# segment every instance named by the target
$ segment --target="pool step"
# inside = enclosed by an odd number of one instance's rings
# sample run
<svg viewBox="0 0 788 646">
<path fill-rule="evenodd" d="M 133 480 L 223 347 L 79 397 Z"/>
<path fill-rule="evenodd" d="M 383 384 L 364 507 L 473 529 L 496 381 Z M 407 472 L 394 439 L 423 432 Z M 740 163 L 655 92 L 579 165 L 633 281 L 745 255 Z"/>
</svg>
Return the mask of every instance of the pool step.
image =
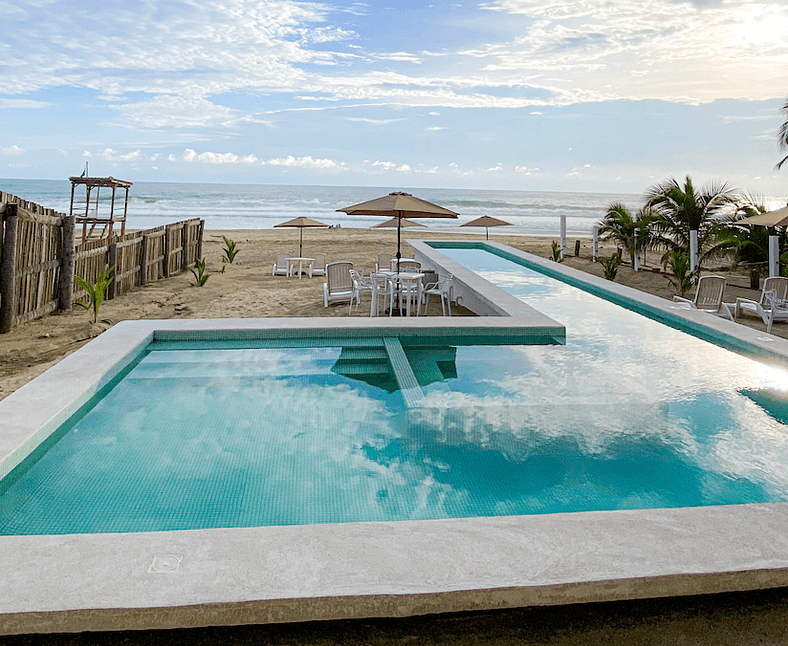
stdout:
<svg viewBox="0 0 788 646">
<path fill-rule="evenodd" d="M 355 375 L 388 375 L 391 371 L 387 353 L 384 348 L 382 346 L 373 348 L 349 347 L 343 348 L 339 358 L 332 368 L 332 372 L 351 377 Z"/>
</svg>

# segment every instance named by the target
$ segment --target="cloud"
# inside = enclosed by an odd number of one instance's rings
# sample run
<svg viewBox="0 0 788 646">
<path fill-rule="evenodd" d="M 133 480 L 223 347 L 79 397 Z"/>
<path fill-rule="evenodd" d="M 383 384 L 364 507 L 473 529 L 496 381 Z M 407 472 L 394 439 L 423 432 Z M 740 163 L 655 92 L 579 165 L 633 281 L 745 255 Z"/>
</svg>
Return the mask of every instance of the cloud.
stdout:
<svg viewBox="0 0 788 646">
<path fill-rule="evenodd" d="M 107 148 L 99 154 L 101 158 L 108 161 L 119 162 L 137 161 L 143 158 L 140 150 L 137 150 L 130 153 L 122 154 L 118 153 L 111 148 Z"/>
<path fill-rule="evenodd" d="M 341 170 L 345 167 L 344 163 L 325 158 L 314 158 L 311 156 L 306 156 L 300 157 L 289 156 L 285 157 L 266 160 L 261 162 L 262 165 L 273 166 L 298 167 L 303 168 L 329 170 Z"/>
<path fill-rule="evenodd" d="M 345 120 L 353 122 L 359 122 L 368 123 L 374 125 L 387 125 L 399 121 L 405 120 L 401 118 L 383 119 L 374 119 L 358 117 L 346 117 Z"/>
<path fill-rule="evenodd" d="M 10 156 L 21 156 L 25 152 L 24 149 L 16 145 L 12 145 L 3 149 L 2 150 L 3 154 Z"/>
<path fill-rule="evenodd" d="M 195 162 L 213 164 L 234 164 L 238 163 L 245 164 L 253 164 L 259 161 L 255 155 L 240 156 L 231 152 L 222 153 L 208 152 L 198 153 L 192 149 L 186 149 L 181 158 L 183 161 L 191 163 Z M 170 161 L 174 161 L 173 156 L 169 156 Z"/>
<path fill-rule="evenodd" d="M 122 113 L 121 125 L 134 129 L 191 128 L 225 122 L 233 118 L 234 111 L 226 107 L 217 105 L 200 96 L 189 96 L 161 95 L 151 100 L 109 107 Z"/>
<path fill-rule="evenodd" d="M 38 109 L 48 107 L 51 105 L 50 103 L 25 99 L 16 99 L 0 98 L 0 109 Z"/>
</svg>

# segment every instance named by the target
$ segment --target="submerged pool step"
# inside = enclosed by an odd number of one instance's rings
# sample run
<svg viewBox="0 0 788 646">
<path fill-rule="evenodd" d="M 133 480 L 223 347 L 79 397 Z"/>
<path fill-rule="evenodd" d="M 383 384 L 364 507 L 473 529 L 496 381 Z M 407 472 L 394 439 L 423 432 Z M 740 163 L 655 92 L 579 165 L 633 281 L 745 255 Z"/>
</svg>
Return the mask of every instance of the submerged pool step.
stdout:
<svg viewBox="0 0 788 646">
<path fill-rule="evenodd" d="M 391 374 L 390 364 L 386 350 L 382 346 L 371 348 L 353 347 L 343 348 L 339 358 L 333 366 L 332 371 L 345 376 L 364 375 L 374 375 L 387 376 Z"/>
</svg>

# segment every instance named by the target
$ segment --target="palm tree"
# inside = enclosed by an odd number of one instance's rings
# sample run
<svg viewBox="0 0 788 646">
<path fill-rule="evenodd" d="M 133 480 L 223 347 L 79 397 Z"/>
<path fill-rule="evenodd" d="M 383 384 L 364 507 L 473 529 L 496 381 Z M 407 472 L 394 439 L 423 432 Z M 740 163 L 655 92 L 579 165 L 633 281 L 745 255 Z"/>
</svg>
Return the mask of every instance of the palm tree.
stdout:
<svg viewBox="0 0 788 646">
<path fill-rule="evenodd" d="M 737 211 L 728 218 L 718 231 L 718 239 L 717 244 L 720 248 L 734 253 L 738 263 L 749 265 L 751 269 L 751 277 L 754 285 L 759 273 L 764 275 L 769 258 L 769 240 L 771 235 L 777 235 L 780 261 L 784 263 L 788 260 L 788 235 L 785 227 L 773 227 L 744 225 L 740 224 L 741 219 L 768 212 L 761 196 L 743 195 L 737 201 Z"/>
<path fill-rule="evenodd" d="M 783 122 L 778 131 L 778 145 L 780 150 L 788 149 L 788 99 L 780 109 L 786 120 Z M 786 161 L 788 161 L 788 155 L 777 163 L 774 169 L 779 170 Z"/>
<path fill-rule="evenodd" d="M 665 246 L 669 252 L 674 249 L 689 252 L 692 231 L 697 232 L 698 246 L 698 265 L 692 271 L 699 271 L 704 260 L 721 251 L 715 240 L 721 219 L 734 202 L 733 189 L 727 184 L 713 183 L 697 192 L 690 177 L 686 177 L 683 185 L 673 178 L 649 188 L 646 193 L 646 207 L 651 209 L 653 243 Z M 663 258 L 663 264 L 668 256 L 667 252 Z"/>
<path fill-rule="evenodd" d="M 602 239 L 611 240 L 626 250 L 633 265 L 636 248 L 646 248 L 650 243 L 650 234 L 649 227 L 652 218 L 648 210 L 643 207 L 633 216 L 623 204 L 616 202 L 610 205 L 606 214 L 599 224 L 599 232 Z M 635 229 L 639 229 L 637 240 L 635 238 Z"/>
</svg>

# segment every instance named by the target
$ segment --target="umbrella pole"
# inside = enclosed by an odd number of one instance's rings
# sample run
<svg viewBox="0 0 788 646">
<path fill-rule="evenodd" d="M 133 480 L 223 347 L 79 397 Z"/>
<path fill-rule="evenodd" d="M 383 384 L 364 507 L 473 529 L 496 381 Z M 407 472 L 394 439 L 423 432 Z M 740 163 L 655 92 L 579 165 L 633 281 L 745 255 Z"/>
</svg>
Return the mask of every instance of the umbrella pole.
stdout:
<svg viewBox="0 0 788 646">
<path fill-rule="evenodd" d="M 486 239 L 489 240 L 489 228 L 487 227 L 485 227 L 486 231 Z"/>
<path fill-rule="evenodd" d="M 299 257 L 303 257 L 302 251 L 303 231 L 303 227 L 299 227 L 300 231 L 299 250 Z"/>
<path fill-rule="evenodd" d="M 402 213 L 400 210 L 398 213 L 398 225 L 397 229 L 398 233 L 396 260 L 397 258 L 397 273 L 399 273 L 399 265 L 401 257 L 401 227 Z"/>
</svg>

